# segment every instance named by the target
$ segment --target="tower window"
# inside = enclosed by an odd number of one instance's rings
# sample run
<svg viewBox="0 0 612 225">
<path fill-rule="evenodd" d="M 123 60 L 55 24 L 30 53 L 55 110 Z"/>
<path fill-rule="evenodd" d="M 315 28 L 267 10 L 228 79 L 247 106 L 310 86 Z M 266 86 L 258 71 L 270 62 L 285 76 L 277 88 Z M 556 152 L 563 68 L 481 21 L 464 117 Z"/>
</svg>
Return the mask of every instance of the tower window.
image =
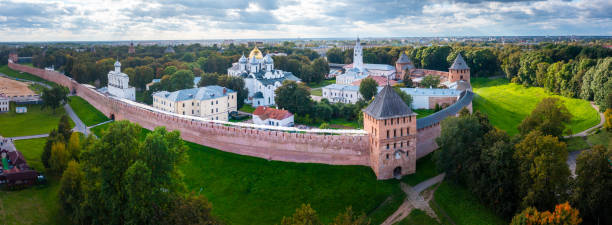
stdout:
<svg viewBox="0 0 612 225">
<path fill-rule="evenodd" d="M 387 138 L 390 138 L 390 132 L 391 131 L 387 130 Z"/>
<path fill-rule="evenodd" d="M 386 149 L 389 149 L 390 145 L 388 143 L 386 146 Z"/>
</svg>

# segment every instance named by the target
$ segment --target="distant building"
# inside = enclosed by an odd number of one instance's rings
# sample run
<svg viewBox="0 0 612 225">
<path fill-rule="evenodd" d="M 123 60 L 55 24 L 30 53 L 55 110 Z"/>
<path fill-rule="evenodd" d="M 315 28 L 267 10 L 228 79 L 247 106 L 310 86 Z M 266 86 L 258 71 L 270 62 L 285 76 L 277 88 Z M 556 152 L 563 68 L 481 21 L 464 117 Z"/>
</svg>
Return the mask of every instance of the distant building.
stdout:
<svg viewBox="0 0 612 225">
<path fill-rule="evenodd" d="M 289 80 L 298 82 L 302 81 L 290 72 L 274 69 L 274 62 L 269 53 L 264 57 L 260 50 L 256 46 L 250 53 L 248 59 L 243 54 L 237 63 L 233 63 L 232 67 L 228 68 L 228 75 L 233 76 L 239 76 L 245 79 L 245 86 L 248 90 L 248 98 L 244 101 L 251 104 L 255 107 L 260 106 L 275 105 L 275 90 L 282 85 L 282 81 Z"/>
<path fill-rule="evenodd" d="M 203 87 L 187 89 L 171 92 L 164 91 L 153 93 L 153 107 L 164 111 L 184 115 L 195 116 L 213 120 L 217 120 L 228 121 L 230 112 L 237 111 L 237 93 L 230 89 L 215 85 Z"/>
<path fill-rule="evenodd" d="M 164 54 L 174 54 L 175 52 L 175 50 L 170 46 L 169 46 L 164 50 Z"/>
<path fill-rule="evenodd" d="M 121 63 L 117 60 L 114 65 L 115 69 L 114 71 L 109 71 L 108 76 L 108 86 L 104 88 L 98 90 L 103 93 L 107 93 L 116 97 L 130 100 L 135 101 L 135 88 L 129 86 L 129 78 L 127 74 L 121 72 Z"/>
<path fill-rule="evenodd" d="M 15 109 L 16 113 L 22 114 L 23 113 L 27 113 L 27 107 L 16 107 Z"/>
<path fill-rule="evenodd" d="M 403 92 L 413 97 L 411 108 L 416 109 L 434 109 L 436 104 L 440 106 L 445 107 L 454 104 L 460 97 L 462 91 L 453 89 L 445 89 L 423 88 L 400 88 Z"/>
<path fill-rule="evenodd" d="M 360 94 L 358 86 L 338 84 L 332 84 L 322 88 L 322 98 L 328 99 L 332 103 L 337 103 L 337 102 L 354 104 L 362 98 L 361 94 Z"/>
<path fill-rule="evenodd" d="M 8 112 L 9 110 L 9 98 L 2 96 L 0 96 L 0 112 Z"/>
<path fill-rule="evenodd" d="M 253 113 L 253 123 L 260 125 L 267 125 L 287 127 L 292 127 L 294 124 L 294 115 L 287 110 L 278 109 L 270 107 L 263 106 L 259 106 Z"/>
<path fill-rule="evenodd" d="M 131 41 L 130 46 L 128 50 L 128 54 L 135 54 L 135 50 L 133 42 L 132 43 Z"/>
<path fill-rule="evenodd" d="M 378 86 L 382 86 L 389 85 L 393 86 L 398 82 L 396 81 L 383 76 L 373 76 L 371 75 L 365 78 L 370 78 L 374 80 L 378 85 Z M 357 80 L 352 83 L 350 84 L 354 86 L 359 86 L 363 80 L 364 79 L 359 79 L 361 80 Z"/>
<path fill-rule="evenodd" d="M 396 62 L 396 79 L 400 79 L 398 80 L 404 79 L 404 77 L 407 71 L 410 71 L 415 69 L 415 67 L 413 63 L 407 55 L 402 51 L 397 61 Z"/>
</svg>

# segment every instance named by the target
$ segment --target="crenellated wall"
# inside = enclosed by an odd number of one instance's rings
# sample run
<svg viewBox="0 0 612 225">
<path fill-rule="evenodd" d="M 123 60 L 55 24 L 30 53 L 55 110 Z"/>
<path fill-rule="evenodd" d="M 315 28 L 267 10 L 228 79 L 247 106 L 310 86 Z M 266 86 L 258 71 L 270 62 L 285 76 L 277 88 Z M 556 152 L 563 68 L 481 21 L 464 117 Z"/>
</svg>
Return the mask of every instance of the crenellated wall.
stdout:
<svg viewBox="0 0 612 225">
<path fill-rule="evenodd" d="M 341 165 L 359 165 L 370 166 L 369 135 L 328 135 L 316 133 L 295 133 L 234 126 L 228 126 L 218 123 L 194 120 L 173 115 L 154 111 L 115 99 L 98 92 L 88 85 L 83 85 L 60 73 L 31 67 L 13 63 L 10 60 L 8 65 L 11 69 L 32 74 L 66 87 L 87 101 L 94 107 L 110 118 L 117 120 L 128 120 L 148 129 L 163 126 L 170 130 L 179 130 L 183 139 L 192 142 L 229 152 L 280 161 L 318 163 Z M 420 158 L 436 149 L 435 138 L 439 136 L 440 130 L 439 122 L 445 117 L 455 115 L 459 108 L 467 107 L 471 109 L 472 92 L 464 96 L 455 104 L 431 116 L 417 120 L 418 133 L 417 131 L 416 157 Z"/>
<path fill-rule="evenodd" d="M 9 68 L 29 73 L 70 88 L 97 109 L 109 117 L 113 117 L 117 120 L 128 120 L 148 129 L 153 129 L 158 126 L 164 126 L 170 130 L 179 130 L 183 139 L 192 142 L 229 152 L 280 161 L 319 163 L 342 165 L 369 165 L 368 140 L 367 135 L 356 136 L 342 135 L 331 135 L 300 133 L 293 133 L 278 131 L 267 131 L 250 128 L 227 126 L 210 122 L 194 121 L 137 107 L 106 96 L 59 73 L 17 64 L 9 63 Z"/>
</svg>

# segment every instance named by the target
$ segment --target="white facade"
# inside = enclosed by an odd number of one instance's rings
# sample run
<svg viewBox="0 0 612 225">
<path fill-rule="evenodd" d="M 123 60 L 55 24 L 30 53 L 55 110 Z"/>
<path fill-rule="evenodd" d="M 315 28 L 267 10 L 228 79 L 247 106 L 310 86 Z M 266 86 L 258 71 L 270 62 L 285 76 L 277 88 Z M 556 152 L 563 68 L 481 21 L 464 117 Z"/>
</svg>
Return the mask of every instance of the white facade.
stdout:
<svg viewBox="0 0 612 225">
<path fill-rule="evenodd" d="M 363 49 L 361 45 L 360 46 L 360 41 L 358 37 L 354 48 L 353 67 L 359 69 L 360 71 L 364 71 L 363 58 Z"/>
<path fill-rule="evenodd" d="M 264 120 L 262 120 L 259 116 L 253 115 L 253 123 L 259 125 L 267 125 L 276 126 L 289 127 L 293 127 L 294 125 L 294 117 L 293 115 L 287 118 L 280 120 L 274 119 L 272 118 L 268 118 Z"/>
<path fill-rule="evenodd" d="M 445 89 L 423 88 L 399 88 L 408 95 L 412 96 L 413 100 L 411 108 L 416 109 L 430 109 L 431 107 L 430 101 L 433 103 L 435 98 L 454 98 L 459 99 L 462 91 L 453 89 Z"/>
<path fill-rule="evenodd" d="M 161 91 L 153 94 L 153 107 L 160 110 L 177 114 L 201 117 L 213 120 L 229 121 L 229 112 L 237 111 L 237 93 L 233 90 L 215 85 L 204 87 L 180 90 L 173 92 Z"/>
<path fill-rule="evenodd" d="M 107 89 L 108 93 L 114 96 L 130 100 L 135 101 L 135 88 L 129 86 L 129 78 L 127 74 L 121 72 L 121 65 L 118 60 L 114 65 L 115 69 L 114 71 L 109 71 L 108 76 L 108 84 Z"/>
<path fill-rule="evenodd" d="M 384 76 L 390 79 L 395 77 L 396 70 L 393 66 L 382 64 L 363 64 L 363 48 L 360 43 L 358 38 L 356 44 L 354 47 L 353 63 L 344 67 L 346 73 L 336 76 L 336 84 L 346 85 L 350 85 L 354 82 L 364 79 L 369 76 Z"/>
<path fill-rule="evenodd" d="M 0 112 L 8 112 L 9 110 L 9 99 L 4 97 L 0 96 Z"/>
<path fill-rule="evenodd" d="M 245 86 L 248 90 L 248 96 L 245 102 L 251 104 L 255 107 L 260 106 L 264 106 L 275 105 L 275 90 L 282 85 L 283 80 L 301 81 L 290 72 L 274 69 L 274 63 L 272 58 L 269 54 L 264 57 L 262 53 L 255 47 L 251 52 L 248 59 L 243 55 L 237 63 L 233 63 L 232 67 L 228 68 L 228 75 L 233 76 L 240 76 L 244 78 L 245 82 Z"/>
<path fill-rule="evenodd" d="M 333 103 L 337 103 L 337 102 L 353 104 L 363 98 L 359 92 L 359 87 L 357 86 L 346 85 L 336 84 L 332 84 L 322 88 L 322 97 L 329 100 L 329 102 Z"/>
</svg>

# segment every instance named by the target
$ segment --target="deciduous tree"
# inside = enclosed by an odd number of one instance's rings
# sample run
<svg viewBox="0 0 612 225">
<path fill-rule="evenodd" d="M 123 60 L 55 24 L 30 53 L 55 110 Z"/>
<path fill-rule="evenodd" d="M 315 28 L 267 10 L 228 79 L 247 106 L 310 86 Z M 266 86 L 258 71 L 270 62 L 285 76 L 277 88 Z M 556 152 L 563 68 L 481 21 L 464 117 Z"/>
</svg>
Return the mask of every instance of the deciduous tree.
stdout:
<svg viewBox="0 0 612 225">
<path fill-rule="evenodd" d="M 363 99 L 368 100 L 372 99 L 377 93 L 378 84 L 377 83 L 374 79 L 368 77 L 362 80 L 359 87 L 359 91 L 363 98 Z"/>
<path fill-rule="evenodd" d="M 612 159 L 612 148 L 607 150 L 601 145 L 596 145 L 590 150 L 586 150 L 581 152 L 577 159 L 576 166 L 576 172 L 575 187 L 573 193 L 573 203 L 581 212 L 585 221 L 594 224 L 608 224 L 612 223 L 612 205 L 609 203 L 612 202 L 612 172 L 610 159 Z"/>
<path fill-rule="evenodd" d="M 566 130 L 566 126 L 571 120 L 572 116 L 561 100 L 551 97 L 542 99 L 530 115 L 525 118 L 519 126 L 518 129 L 523 136 L 534 130 L 539 131 L 545 135 L 551 135 L 557 137 L 561 137 L 564 132 L 569 134 L 570 130 Z"/>
</svg>

